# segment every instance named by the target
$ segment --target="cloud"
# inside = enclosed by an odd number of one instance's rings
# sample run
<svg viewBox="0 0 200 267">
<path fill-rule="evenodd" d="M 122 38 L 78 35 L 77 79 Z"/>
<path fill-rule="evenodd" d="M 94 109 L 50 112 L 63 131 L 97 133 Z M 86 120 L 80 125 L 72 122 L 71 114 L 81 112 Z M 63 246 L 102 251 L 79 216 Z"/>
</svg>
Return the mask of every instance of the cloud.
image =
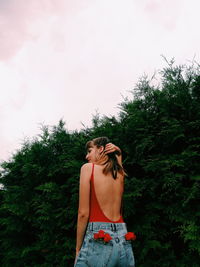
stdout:
<svg viewBox="0 0 200 267">
<path fill-rule="evenodd" d="M 0 60 L 4 61 L 9 59 L 16 55 L 16 54 L 23 46 L 26 41 L 33 40 L 38 38 L 40 31 L 38 28 L 34 33 L 33 31 L 34 25 L 38 26 L 38 22 L 48 20 L 50 16 L 71 16 L 75 12 L 80 9 L 85 7 L 81 0 L 75 0 L 71 1 L 59 0 L 60 1 L 52 0 L 4 0 L 0 2 L 0 16 L 1 20 L 0 27 Z M 63 49 L 58 43 L 59 49 Z"/>
<path fill-rule="evenodd" d="M 182 0 L 175 0 L 177 1 L 171 0 L 164 1 L 162 0 L 140 0 L 137 4 L 143 11 L 146 15 L 150 23 L 154 23 L 158 27 L 160 26 L 165 29 L 169 31 L 170 31 L 174 30 L 176 26 L 184 6 L 184 1 Z"/>
</svg>

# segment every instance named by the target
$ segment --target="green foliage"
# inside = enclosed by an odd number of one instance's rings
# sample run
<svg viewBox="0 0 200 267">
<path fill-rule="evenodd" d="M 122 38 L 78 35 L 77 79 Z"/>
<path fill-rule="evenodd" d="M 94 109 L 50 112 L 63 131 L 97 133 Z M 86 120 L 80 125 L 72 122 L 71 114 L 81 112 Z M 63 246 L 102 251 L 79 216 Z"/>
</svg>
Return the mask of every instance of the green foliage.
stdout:
<svg viewBox="0 0 200 267">
<path fill-rule="evenodd" d="M 0 191 L 1 206 L 0 211 L 0 257 L 1 265 L 6 267 L 37 266 L 49 267 L 54 266 L 73 266 L 75 247 L 76 224 L 78 203 L 79 172 L 85 156 L 84 148 L 86 141 L 98 136 L 107 136 L 122 149 L 124 166 L 128 176 L 125 183 L 125 191 L 123 203 L 124 218 L 127 223 L 129 231 L 134 231 L 138 237 L 134 244 L 134 250 L 137 267 L 198 267 L 200 260 L 200 210 L 199 205 L 200 183 L 200 85 L 199 66 L 174 66 L 173 59 L 160 73 L 161 77 L 159 86 L 152 85 L 152 81 L 145 77 L 141 78 L 133 91 L 133 98 L 124 100 L 120 105 L 120 112 L 118 118 L 95 115 L 93 119 L 93 126 L 79 131 L 69 132 L 65 129 L 64 122 L 60 121 L 58 125 L 50 129 L 44 126 L 41 135 L 33 140 L 25 141 L 21 149 L 8 161 L 2 164 L 1 179 L 3 186 Z"/>
</svg>

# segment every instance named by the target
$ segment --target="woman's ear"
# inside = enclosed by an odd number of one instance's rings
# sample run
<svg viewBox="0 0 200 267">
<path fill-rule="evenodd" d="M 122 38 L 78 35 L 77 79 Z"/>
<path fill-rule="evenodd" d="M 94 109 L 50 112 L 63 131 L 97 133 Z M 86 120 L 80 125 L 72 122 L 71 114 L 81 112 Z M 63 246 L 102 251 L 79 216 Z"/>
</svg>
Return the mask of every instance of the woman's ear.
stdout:
<svg viewBox="0 0 200 267">
<path fill-rule="evenodd" d="M 103 153 L 104 150 L 104 146 L 100 146 L 99 151 L 99 153 Z"/>
</svg>

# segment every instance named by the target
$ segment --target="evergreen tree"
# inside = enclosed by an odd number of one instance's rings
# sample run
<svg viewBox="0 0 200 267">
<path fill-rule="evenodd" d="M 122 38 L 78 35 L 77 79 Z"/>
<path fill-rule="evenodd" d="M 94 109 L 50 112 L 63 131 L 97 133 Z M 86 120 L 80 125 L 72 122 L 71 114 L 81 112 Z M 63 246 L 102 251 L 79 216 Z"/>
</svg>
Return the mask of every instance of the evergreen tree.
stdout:
<svg viewBox="0 0 200 267">
<path fill-rule="evenodd" d="M 107 136 L 122 149 L 123 157 L 123 164 L 128 175 L 125 182 L 124 206 L 124 218 L 130 231 L 134 231 L 138 239 L 133 243 L 137 267 L 198 267 L 200 260 L 200 209 L 198 203 L 200 191 L 199 185 L 200 177 L 200 83 L 199 66 L 175 66 L 172 60 L 161 72 L 160 85 L 155 86 L 147 77 L 142 77 L 134 88 L 132 99 L 125 99 L 120 105 L 120 111 L 117 117 L 108 117 L 97 114 L 93 117 L 93 126 L 79 131 L 69 132 L 65 129 L 64 122 L 60 121 L 58 125 L 52 128 L 43 126 L 41 135 L 32 140 L 25 141 L 21 149 L 7 162 L 2 163 L 1 180 L 3 186 L 0 191 L 0 199 L 1 203 L 0 212 L 0 265 L 6 267 L 38 267 L 73 266 L 75 251 L 75 243 L 78 200 L 79 175 L 80 167 L 85 161 L 85 155 L 84 146 L 87 141 L 98 136 Z"/>
</svg>

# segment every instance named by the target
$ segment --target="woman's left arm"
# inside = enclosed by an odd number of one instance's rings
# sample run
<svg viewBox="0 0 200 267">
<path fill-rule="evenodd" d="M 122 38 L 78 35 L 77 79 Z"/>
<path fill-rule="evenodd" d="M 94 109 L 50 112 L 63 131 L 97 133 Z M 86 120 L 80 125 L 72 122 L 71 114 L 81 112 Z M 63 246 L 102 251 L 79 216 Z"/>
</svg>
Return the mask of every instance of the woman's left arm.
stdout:
<svg viewBox="0 0 200 267">
<path fill-rule="evenodd" d="M 89 212 L 90 192 L 90 178 L 92 170 L 92 164 L 90 163 L 85 163 L 81 168 L 80 176 L 79 195 L 79 207 L 78 212 L 77 229 L 76 248 L 76 255 L 78 255 L 80 249 L 83 241 L 85 232 L 87 225 L 89 217 Z"/>
<path fill-rule="evenodd" d="M 118 160 L 118 162 L 121 166 L 122 164 L 122 156 L 121 149 L 117 146 L 112 143 L 110 143 L 106 144 L 106 146 L 104 152 L 106 154 L 110 153 L 115 152 Z"/>
</svg>

